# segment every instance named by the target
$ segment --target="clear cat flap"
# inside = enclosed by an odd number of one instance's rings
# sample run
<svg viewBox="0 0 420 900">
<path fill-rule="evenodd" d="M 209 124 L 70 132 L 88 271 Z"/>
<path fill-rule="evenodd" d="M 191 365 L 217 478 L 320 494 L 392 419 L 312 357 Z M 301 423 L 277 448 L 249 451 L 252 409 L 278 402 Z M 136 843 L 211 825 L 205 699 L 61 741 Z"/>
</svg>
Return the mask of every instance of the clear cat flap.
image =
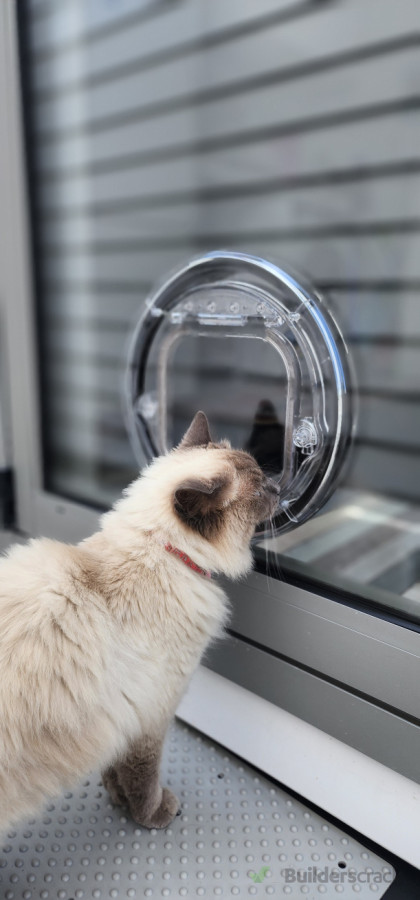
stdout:
<svg viewBox="0 0 420 900">
<path fill-rule="evenodd" d="M 238 253 L 218 251 L 196 258 L 161 284 L 147 302 L 131 342 L 126 382 L 126 410 L 130 439 L 140 464 L 177 444 L 198 408 L 206 411 L 215 440 L 228 436 L 234 446 L 249 450 L 268 474 L 277 480 L 281 490 L 279 512 L 273 524 L 276 534 L 304 522 L 321 508 L 336 485 L 351 442 L 354 416 L 348 351 L 338 327 L 320 295 L 311 286 L 266 260 Z M 258 540 L 268 532 L 268 526 L 260 526 Z"/>
</svg>

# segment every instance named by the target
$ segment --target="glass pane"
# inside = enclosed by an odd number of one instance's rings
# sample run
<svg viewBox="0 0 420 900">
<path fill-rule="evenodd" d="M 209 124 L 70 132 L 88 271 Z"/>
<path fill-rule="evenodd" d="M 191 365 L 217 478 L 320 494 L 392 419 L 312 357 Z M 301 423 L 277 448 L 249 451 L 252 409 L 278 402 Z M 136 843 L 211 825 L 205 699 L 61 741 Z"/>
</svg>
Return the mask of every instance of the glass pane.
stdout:
<svg viewBox="0 0 420 900">
<path fill-rule="evenodd" d="M 122 421 L 121 387 L 128 341 L 154 282 L 195 254 L 221 247 L 256 254 L 304 272 L 328 297 L 354 359 L 360 405 L 356 442 L 344 481 L 319 516 L 257 549 L 258 564 L 276 575 L 335 585 L 414 616 L 420 607 L 420 236 L 420 120 L 415 92 L 420 73 L 420 60 L 413 36 L 418 24 L 417 1 L 353 0 L 309 4 L 296 0 L 243 0 L 242 4 L 191 0 L 175 3 L 96 0 L 44 5 L 22 1 L 22 53 L 25 59 L 28 154 L 31 172 L 42 386 L 45 487 L 52 492 L 107 506 L 139 470 Z M 194 408 L 205 406 L 217 432 L 230 431 L 235 442 L 245 443 L 252 417 L 261 401 L 272 402 L 280 425 L 283 417 L 271 387 L 282 374 L 269 356 L 251 358 L 237 347 L 229 353 L 226 391 L 226 353 L 209 341 L 178 348 L 174 355 L 171 401 L 177 437 Z"/>
</svg>

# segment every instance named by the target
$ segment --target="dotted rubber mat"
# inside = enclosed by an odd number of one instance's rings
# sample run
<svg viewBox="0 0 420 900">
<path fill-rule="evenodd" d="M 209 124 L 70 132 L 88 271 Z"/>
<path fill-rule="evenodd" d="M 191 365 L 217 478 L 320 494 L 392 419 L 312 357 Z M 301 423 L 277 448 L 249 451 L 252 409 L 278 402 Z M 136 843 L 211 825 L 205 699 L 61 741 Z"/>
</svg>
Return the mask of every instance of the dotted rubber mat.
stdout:
<svg viewBox="0 0 420 900">
<path fill-rule="evenodd" d="M 177 793 L 181 803 L 181 812 L 166 830 L 146 830 L 135 825 L 124 808 L 113 806 L 96 773 L 49 805 L 38 818 L 23 822 L 18 831 L 9 832 L 7 843 L 0 850 L 0 897 L 5 900 L 104 900 L 110 898 L 243 896 L 340 897 L 382 897 L 395 876 L 394 870 L 381 859 L 236 758 L 177 720 L 171 727 L 164 754 L 163 781 Z"/>
</svg>

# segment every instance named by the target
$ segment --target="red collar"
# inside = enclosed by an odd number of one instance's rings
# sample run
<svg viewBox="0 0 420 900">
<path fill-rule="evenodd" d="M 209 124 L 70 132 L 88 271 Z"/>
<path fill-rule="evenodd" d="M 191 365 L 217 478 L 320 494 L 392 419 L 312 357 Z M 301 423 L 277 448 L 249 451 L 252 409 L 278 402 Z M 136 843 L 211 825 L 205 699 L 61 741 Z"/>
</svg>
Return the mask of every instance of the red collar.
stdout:
<svg viewBox="0 0 420 900">
<path fill-rule="evenodd" d="M 166 550 L 171 553 L 175 555 L 186 565 L 193 570 L 207 579 L 211 579 L 212 576 L 210 571 L 202 568 L 195 563 L 193 561 L 186 553 L 173 546 L 171 543 L 167 542 L 164 545 Z"/>
</svg>

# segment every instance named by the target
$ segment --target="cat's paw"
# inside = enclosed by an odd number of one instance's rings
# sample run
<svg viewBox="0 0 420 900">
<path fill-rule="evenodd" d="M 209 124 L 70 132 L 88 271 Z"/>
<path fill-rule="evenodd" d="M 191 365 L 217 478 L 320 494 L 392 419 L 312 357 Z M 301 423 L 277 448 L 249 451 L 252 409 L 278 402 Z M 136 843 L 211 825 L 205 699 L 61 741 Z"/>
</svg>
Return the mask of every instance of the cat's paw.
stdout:
<svg viewBox="0 0 420 900">
<path fill-rule="evenodd" d="M 150 829 L 155 828 L 161 829 L 167 827 L 176 815 L 180 807 L 178 799 L 169 789 L 163 787 L 161 801 L 158 807 L 152 814 L 145 816 L 144 810 L 136 809 L 130 804 L 130 810 L 133 818 L 136 823 Z"/>
<path fill-rule="evenodd" d="M 127 799 L 123 790 L 119 783 L 117 773 L 114 767 L 110 766 L 101 775 L 103 785 L 109 794 L 113 804 L 116 805 L 127 805 Z"/>
</svg>

